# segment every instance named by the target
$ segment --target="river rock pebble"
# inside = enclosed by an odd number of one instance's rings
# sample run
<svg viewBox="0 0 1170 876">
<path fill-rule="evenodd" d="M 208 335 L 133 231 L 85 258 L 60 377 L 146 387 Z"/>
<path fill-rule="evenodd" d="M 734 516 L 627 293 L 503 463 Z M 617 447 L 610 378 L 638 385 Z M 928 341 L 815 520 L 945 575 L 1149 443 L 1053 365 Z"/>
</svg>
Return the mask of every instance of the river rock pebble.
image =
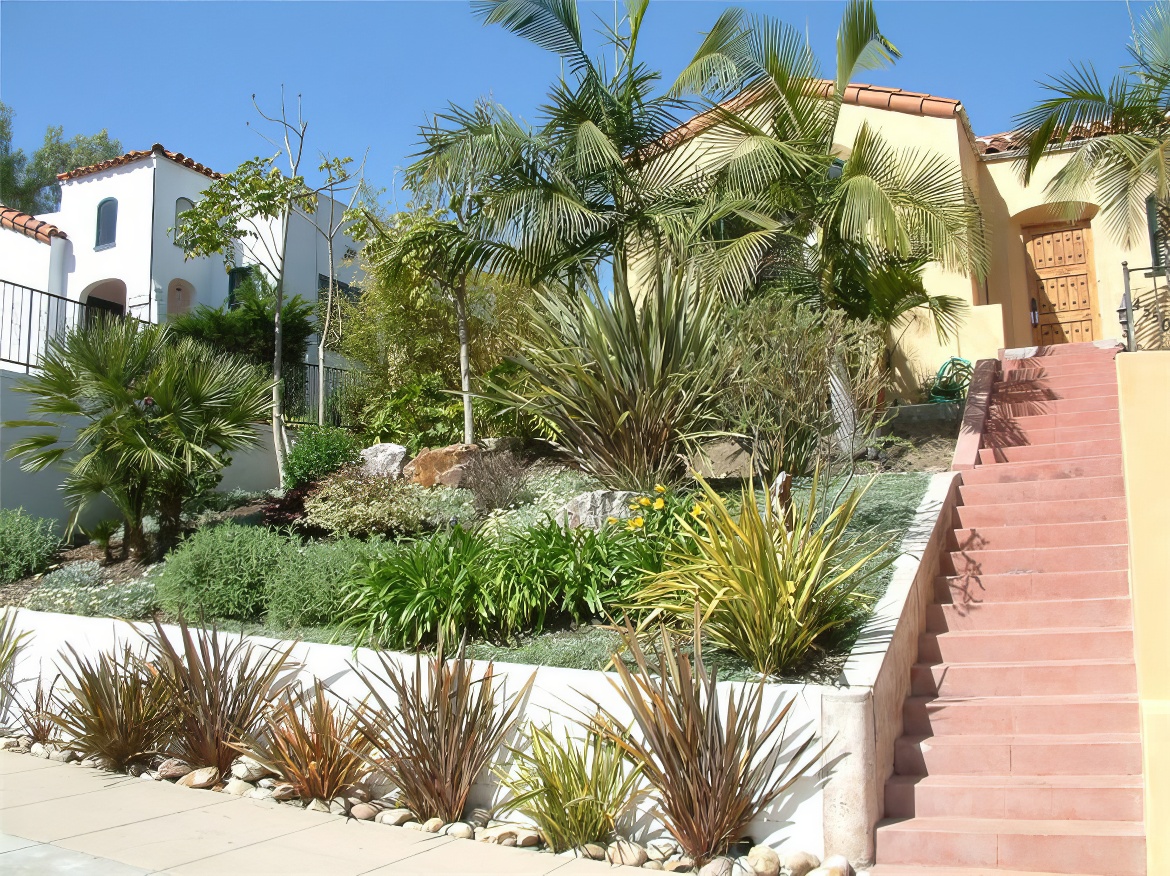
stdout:
<svg viewBox="0 0 1170 876">
<path fill-rule="evenodd" d="M 35 757 L 47 759 L 52 752 L 52 747 L 39 742 L 34 742 L 30 747 L 29 753 Z"/>
<path fill-rule="evenodd" d="M 224 786 L 223 791 L 228 794 L 238 796 L 242 796 L 255 789 L 254 785 L 242 779 L 233 777 Z"/>
<path fill-rule="evenodd" d="M 379 810 L 371 804 L 366 802 L 361 802 L 352 805 L 349 811 L 349 816 L 357 820 L 366 821 L 373 820 L 377 815 Z"/>
<path fill-rule="evenodd" d="M 376 819 L 377 823 L 394 826 L 401 826 L 413 820 L 413 815 L 408 809 L 400 808 L 386 809 L 379 813 Z"/>
<path fill-rule="evenodd" d="M 258 786 L 248 791 L 244 796 L 251 799 L 264 800 L 274 798 L 274 792 L 272 788 Z"/>
<path fill-rule="evenodd" d="M 178 780 L 176 784 L 185 787 L 196 789 L 203 789 L 210 788 L 218 782 L 220 777 L 219 771 L 216 767 L 210 766 L 192 770 Z"/>
<path fill-rule="evenodd" d="M 627 840 L 617 840 L 609 845 L 606 852 L 606 858 L 610 864 L 640 867 L 648 860 L 648 855 L 645 849 L 638 844 Z"/>
<path fill-rule="evenodd" d="M 469 824 L 465 822 L 455 822 L 448 825 L 443 832 L 445 835 L 461 839 L 470 839 L 474 838 L 474 828 Z"/>
<path fill-rule="evenodd" d="M 333 814 L 338 815 L 346 815 L 350 808 L 349 801 L 342 797 L 338 797 L 329 801 L 328 811 Z"/>
<path fill-rule="evenodd" d="M 163 761 L 156 770 L 162 779 L 169 780 L 178 780 L 192 771 L 192 767 L 180 759 L 172 758 Z"/>
<path fill-rule="evenodd" d="M 331 811 L 329 802 L 318 798 L 314 798 L 305 806 L 306 810 L 327 813 Z"/>
<path fill-rule="evenodd" d="M 442 818 L 436 816 L 428 819 L 422 823 L 422 828 L 425 832 L 432 833 L 438 833 L 444 825 L 444 822 Z"/>
<path fill-rule="evenodd" d="M 278 783 L 277 779 L 273 777 L 266 777 L 258 780 L 256 783 L 257 787 L 265 789 L 274 789 Z"/>
<path fill-rule="evenodd" d="M 402 826 L 409 829 L 422 830 L 423 826 L 421 822 L 417 821 L 412 819 L 403 823 Z"/>
<path fill-rule="evenodd" d="M 517 846 L 525 848 L 532 848 L 541 844 L 541 836 L 538 830 L 526 829 L 520 829 L 516 831 L 516 842 Z"/>
<path fill-rule="evenodd" d="M 664 863 L 664 871 L 673 872 L 689 873 L 694 867 L 694 861 L 689 857 L 684 855 L 677 858 L 672 859 Z"/>
<path fill-rule="evenodd" d="M 802 851 L 786 853 L 782 859 L 782 865 L 787 876 L 806 876 L 819 867 L 821 863 L 818 857 L 810 853 Z"/>
<path fill-rule="evenodd" d="M 274 775 L 271 770 L 253 758 L 246 755 L 242 755 L 232 763 L 231 772 L 233 777 L 249 782 L 254 783 L 263 778 Z"/>
<path fill-rule="evenodd" d="M 741 856 L 733 860 L 731 872 L 732 876 L 756 876 L 756 872 L 747 856 Z"/>
<path fill-rule="evenodd" d="M 48 757 L 52 761 L 64 763 L 71 763 L 80 759 L 80 754 L 74 750 L 68 749 L 59 749 L 51 752 Z"/>
<path fill-rule="evenodd" d="M 660 861 L 648 859 L 641 867 L 644 869 L 659 871 L 663 871 L 663 865 Z"/>
<path fill-rule="evenodd" d="M 757 876 L 779 876 L 781 864 L 778 854 L 770 847 L 763 845 L 756 845 L 750 850 L 747 856 L 748 861 Z"/>
<path fill-rule="evenodd" d="M 698 871 L 700 876 L 732 876 L 734 862 L 731 858 L 723 856 L 719 856 L 712 859 L 708 862 Z"/>
<path fill-rule="evenodd" d="M 7 736 L 3 737 L 0 737 L 0 749 L 8 749 L 20 747 L 20 740 L 14 736 Z"/>
<path fill-rule="evenodd" d="M 596 843 L 587 843 L 580 848 L 584 856 L 593 860 L 601 861 L 606 859 L 606 848 Z"/>
<path fill-rule="evenodd" d="M 298 796 L 295 787 L 290 783 L 285 783 L 278 783 L 272 787 L 272 798 L 281 802 L 292 800 Z"/>
<path fill-rule="evenodd" d="M 655 861 L 664 862 L 680 854 L 681 850 L 678 844 L 672 840 L 660 840 L 651 841 L 647 846 L 647 850 L 648 858 Z"/>
<path fill-rule="evenodd" d="M 821 869 L 839 871 L 839 876 L 855 876 L 855 872 L 847 858 L 843 855 L 833 855 L 824 859 L 820 864 Z"/>
</svg>

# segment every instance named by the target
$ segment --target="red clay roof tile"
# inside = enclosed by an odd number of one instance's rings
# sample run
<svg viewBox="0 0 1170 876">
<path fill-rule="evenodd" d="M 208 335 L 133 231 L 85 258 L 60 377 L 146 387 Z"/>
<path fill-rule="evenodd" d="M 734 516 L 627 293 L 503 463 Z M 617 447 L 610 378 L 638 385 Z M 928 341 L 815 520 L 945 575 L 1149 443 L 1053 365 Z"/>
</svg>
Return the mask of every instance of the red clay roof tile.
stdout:
<svg viewBox="0 0 1170 876">
<path fill-rule="evenodd" d="M 67 235 L 57 227 L 49 223 L 10 207 L 0 204 L 0 227 L 10 229 L 48 245 L 53 237 L 66 239 Z"/>
<path fill-rule="evenodd" d="M 112 159 L 95 164 L 79 168 L 57 175 L 57 179 L 62 181 L 74 179 L 116 167 L 121 166 L 156 155 L 160 155 L 214 179 L 219 179 L 222 175 L 182 154 L 168 151 L 161 144 L 155 143 L 149 151 L 132 151 Z"/>
</svg>

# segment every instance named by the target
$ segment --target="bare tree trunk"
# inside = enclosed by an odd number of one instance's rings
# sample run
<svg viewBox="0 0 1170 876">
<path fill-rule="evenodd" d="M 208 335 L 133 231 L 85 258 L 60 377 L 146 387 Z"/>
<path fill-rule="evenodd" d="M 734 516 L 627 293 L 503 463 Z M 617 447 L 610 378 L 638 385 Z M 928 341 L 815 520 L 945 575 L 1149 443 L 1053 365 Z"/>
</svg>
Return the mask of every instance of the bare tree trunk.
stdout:
<svg viewBox="0 0 1170 876">
<path fill-rule="evenodd" d="M 334 255 L 333 238 L 329 237 L 327 243 L 329 279 L 327 289 L 325 316 L 319 333 L 318 358 L 318 425 L 325 426 L 326 386 L 325 357 L 327 337 L 329 331 L 334 299 Z M 330 219 L 330 227 L 332 227 L 332 200 L 331 198 Z"/>
<path fill-rule="evenodd" d="M 291 205 L 285 215 L 280 253 L 280 259 L 275 292 L 274 339 L 275 344 L 273 361 L 272 420 L 274 447 L 278 470 L 278 476 L 282 483 L 288 447 L 283 414 L 283 311 L 285 268 L 289 230 L 291 224 L 292 210 Z"/>
<path fill-rule="evenodd" d="M 470 364 L 468 322 L 466 299 L 466 274 L 462 274 L 455 292 L 458 332 L 460 348 L 459 352 L 460 362 L 461 386 L 464 414 L 464 443 L 469 444 L 474 443 L 474 429 L 470 377 Z"/>
</svg>

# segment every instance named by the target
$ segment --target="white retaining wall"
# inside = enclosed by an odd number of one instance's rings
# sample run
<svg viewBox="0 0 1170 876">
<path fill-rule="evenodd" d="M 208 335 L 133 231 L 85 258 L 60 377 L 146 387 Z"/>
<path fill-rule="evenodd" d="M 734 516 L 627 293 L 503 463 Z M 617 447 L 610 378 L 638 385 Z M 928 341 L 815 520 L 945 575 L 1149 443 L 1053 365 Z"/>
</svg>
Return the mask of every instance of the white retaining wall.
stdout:
<svg viewBox="0 0 1170 876">
<path fill-rule="evenodd" d="M 768 715 L 792 700 L 783 746 L 790 752 L 812 733 L 818 738 L 812 750 L 827 749 L 813 767 L 751 827 L 755 841 L 824 854 L 844 854 L 857 864 L 868 864 L 873 859 L 873 828 L 882 815 L 883 786 L 892 769 L 894 740 L 900 735 L 902 708 L 932 587 L 956 492 L 953 474 L 934 476 L 905 540 L 886 596 L 880 601 L 846 664 L 841 686 L 777 684 L 767 686 Z M 572 727 L 574 716 L 592 713 L 591 699 L 599 702 L 620 717 L 628 717 L 612 685 L 615 675 L 601 672 L 496 663 L 496 670 L 512 692 L 535 674 L 534 687 L 522 715 L 533 723 Z M 128 622 L 19 610 L 18 625 L 35 633 L 19 660 L 14 677 L 18 685 L 33 684 L 38 675 L 53 677 L 58 653 L 68 643 L 84 654 L 110 648 L 116 641 L 135 641 L 138 635 Z M 365 689 L 354 668 L 379 665 L 373 651 L 334 645 L 299 642 L 293 649 L 304 679 L 321 678 L 340 696 L 361 699 Z M 483 776 L 472 801 L 476 806 L 499 800 L 501 792 L 490 776 Z M 641 807 L 635 831 L 639 840 L 654 838 L 662 829 Z M 390 654 L 390 659 L 413 666 L 414 656 Z M 723 692 L 737 687 L 736 683 L 719 683 Z M 253 637 L 258 644 L 276 644 L 275 640 Z"/>
</svg>

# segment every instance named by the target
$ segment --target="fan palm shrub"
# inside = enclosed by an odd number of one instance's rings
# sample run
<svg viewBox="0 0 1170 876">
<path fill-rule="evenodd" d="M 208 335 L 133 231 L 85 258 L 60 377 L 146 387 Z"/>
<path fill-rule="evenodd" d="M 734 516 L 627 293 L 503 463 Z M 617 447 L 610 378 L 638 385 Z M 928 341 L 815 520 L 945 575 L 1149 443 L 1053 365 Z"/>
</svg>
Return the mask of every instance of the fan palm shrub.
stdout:
<svg viewBox="0 0 1170 876">
<path fill-rule="evenodd" d="M 716 426 L 715 402 L 727 373 L 720 356 L 723 328 L 718 303 L 691 270 L 668 264 L 652 279 L 646 297 L 638 302 L 625 276 L 620 274 L 611 295 L 604 294 L 594 281 L 586 295 L 543 293 L 515 361 L 523 370 L 525 380 L 509 387 L 492 385 L 484 392 L 490 399 L 536 417 L 584 470 L 610 488 L 651 490 L 657 484 L 674 484 L 686 473 L 684 451 L 689 443 Z"/>
<path fill-rule="evenodd" d="M 490 663 L 479 673 L 461 645 L 455 659 L 446 659 L 441 647 L 435 657 L 425 661 L 416 654 L 413 671 L 379 651 L 377 668 L 356 670 L 369 691 L 369 698 L 361 713 L 362 734 L 372 748 L 371 766 L 385 775 L 397 790 L 400 804 L 421 820 L 439 816 L 447 823 L 462 819 L 473 784 L 497 756 L 515 726 L 535 676 L 531 676 L 514 694 L 508 695 Z"/>
<path fill-rule="evenodd" d="M 289 691 L 269 712 L 259 730 L 242 734 L 241 750 L 289 782 L 301 798 L 330 801 L 357 783 L 365 773 L 370 744 L 360 730 L 359 711 L 343 701 L 335 705 L 331 700 L 332 694 L 321 680 L 316 680 L 310 692 L 298 687 Z"/>
<path fill-rule="evenodd" d="M 35 397 L 28 407 L 32 415 L 48 418 L 7 424 L 50 430 L 14 441 L 8 458 L 23 457 L 23 469 L 36 472 L 58 462 L 66 464 L 63 492 L 71 508 L 70 529 L 88 503 L 100 494 L 111 500 L 124 520 L 124 545 L 138 557 L 148 553 L 142 522 L 146 513 L 157 512 L 160 523 L 159 539 L 165 549 L 177 538 L 184 501 L 201 488 L 206 488 L 228 462 L 228 454 L 255 445 L 258 437 L 256 426 L 265 419 L 270 382 L 260 369 L 189 338 L 175 342 L 167 327 L 140 324 L 134 320 L 101 320 L 90 326 L 76 328 L 49 343 L 39 373 L 23 380 L 15 389 Z"/>
<path fill-rule="evenodd" d="M 1105 84 L 1091 63 L 1078 64 L 1040 84 L 1049 95 L 1016 118 L 1016 135 L 1026 142 L 1026 152 L 1021 161 L 1024 182 L 1030 182 L 1044 157 L 1074 140 L 1082 141 L 1045 187 L 1051 201 L 1064 202 L 1068 219 L 1080 218 L 1086 200 L 1100 200 L 1103 218 L 1110 231 L 1127 247 L 1147 223 L 1147 204 L 1152 204 L 1159 246 L 1165 262 L 1170 262 L 1170 174 L 1166 173 L 1166 156 L 1170 141 L 1170 2 L 1159 0 L 1148 7 L 1135 25 L 1129 51 L 1132 61 Z"/>
<path fill-rule="evenodd" d="M 533 821 L 552 850 L 557 853 L 592 842 L 607 843 L 615 838 L 618 821 L 630 811 L 640 795 L 641 771 L 613 741 L 592 729 L 586 729 L 584 740 L 572 738 L 568 732 L 560 739 L 548 727 L 529 727 L 517 745 L 510 747 L 513 758 L 510 771 L 500 771 L 501 782 L 513 796 L 508 804 Z"/>
<path fill-rule="evenodd" d="M 174 717 L 174 751 L 189 764 L 218 767 L 221 775 L 226 775 L 238 753 L 237 745 L 242 740 L 256 737 L 264 726 L 268 713 L 288 687 L 298 667 L 290 658 L 294 644 L 282 648 L 256 645 L 239 636 L 225 637 L 216 630 L 192 629 L 180 621 L 177 646 L 156 619 L 147 639 L 151 649 L 155 676 L 173 705 Z"/>
<path fill-rule="evenodd" d="M 72 748 L 86 757 L 97 757 L 111 769 L 122 770 L 168 750 L 175 728 L 177 702 L 172 689 L 163 676 L 129 645 L 91 657 L 84 656 L 70 644 L 61 655 L 63 691 L 59 711 L 52 716 Z"/>
<path fill-rule="evenodd" d="M 767 709 L 764 682 L 718 688 L 716 671 L 706 672 L 700 647 L 695 647 L 693 663 L 681 643 L 662 628 L 658 647 L 647 654 L 633 629 L 627 627 L 625 644 L 632 667 L 616 655 L 613 661 L 615 676 L 609 680 L 624 707 L 633 715 L 632 727 L 594 699 L 596 730 L 627 754 L 642 772 L 665 827 L 698 866 L 725 852 L 742 837 L 754 819 L 807 772 L 820 754 L 812 751 L 813 735 L 791 745 L 785 737 L 786 720 L 794 702 L 792 698 L 775 709 Z"/>
<path fill-rule="evenodd" d="M 862 587 L 894 559 L 884 555 L 892 542 L 878 533 L 853 534 L 848 528 L 869 485 L 851 491 L 844 501 L 824 513 L 820 472 L 813 476 L 808 496 L 784 512 L 766 497 L 762 502 L 753 486 L 745 487 L 739 515 L 733 513 L 724 499 L 703 480 L 704 495 L 684 529 L 690 537 L 686 549 L 668 555 L 666 566 L 634 599 L 635 605 L 648 612 L 648 620 L 662 619 L 677 628 L 697 611 L 701 614 L 702 635 L 712 644 L 736 653 L 766 677 L 793 668 L 829 636 L 852 621 L 867 598 Z"/>
</svg>

